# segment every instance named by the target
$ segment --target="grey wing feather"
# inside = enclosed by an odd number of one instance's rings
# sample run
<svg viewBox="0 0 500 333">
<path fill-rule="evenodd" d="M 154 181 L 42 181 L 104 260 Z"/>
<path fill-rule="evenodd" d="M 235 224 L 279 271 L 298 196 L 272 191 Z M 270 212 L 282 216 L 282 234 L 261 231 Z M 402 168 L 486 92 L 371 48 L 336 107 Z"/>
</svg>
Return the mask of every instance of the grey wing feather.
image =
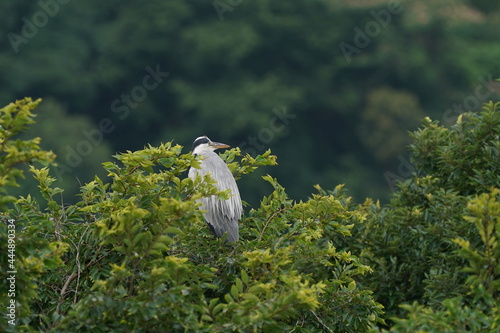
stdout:
<svg viewBox="0 0 500 333">
<path fill-rule="evenodd" d="M 201 163 L 201 169 L 190 168 L 189 177 L 195 178 L 197 174 L 203 175 L 210 173 L 212 178 L 216 181 L 216 186 L 220 191 L 231 190 L 230 197 L 226 200 L 219 200 L 216 195 L 200 199 L 201 204 L 200 209 L 205 212 L 203 214 L 205 219 L 211 226 L 216 236 L 221 237 L 226 231 L 228 234 L 227 240 L 230 242 L 236 242 L 239 238 L 239 230 L 238 221 L 241 217 L 242 211 L 242 203 L 237 185 L 231 172 L 223 160 L 215 153 L 204 154 Z"/>
</svg>

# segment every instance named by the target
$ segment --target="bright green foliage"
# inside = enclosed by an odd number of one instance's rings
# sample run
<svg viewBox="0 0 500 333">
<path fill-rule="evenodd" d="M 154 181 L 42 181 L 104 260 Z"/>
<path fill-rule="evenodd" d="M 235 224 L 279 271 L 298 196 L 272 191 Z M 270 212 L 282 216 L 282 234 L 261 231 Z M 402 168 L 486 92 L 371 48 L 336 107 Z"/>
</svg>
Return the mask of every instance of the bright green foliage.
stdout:
<svg viewBox="0 0 500 333">
<path fill-rule="evenodd" d="M 64 200 L 73 203 L 77 201 L 75 195 L 79 193 L 79 189 L 82 184 L 93 180 L 95 175 L 102 177 L 106 175 L 105 170 L 101 168 L 101 163 L 109 160 L 109 156 L 115 152 L 105 139 L 107 134 L 100 131 L 98 126 L 88 116 L 80 114 L 76 115 L 71 113 L 62 105 L 52 98 L 45 98 L 37 109 L 36 123 L 30 125 L 20 138 L 29 138 L 33 136 L 43 137 L 42 148 L 49 147 L 57 156 L 57 165 L 50 171 L 57 179 L 54 185 L 64 189 Z M 26 193 L 37 194 L 37 183 L 32 177 L 28 177 L 21 183 L 21 187 L 13 191 L 12 195 L 22 195 Z"/>
<path fill-rule="evenodd" d="M 20 198 L 10 213 L 18 228 L 18 255 L 28 262 L 37 265 L 37 269 L 22 266 L 30 283 L 17 291 L 24 307 L 19 323 L 24 330 L 63 332 L 73 331 L 116 332 L 132 331 L 137 332 L 270 332 L 294 330 L 298 332 L 364 332 L 381 320 L 382 306 L 373 299 L 370 291 L 359 288 L 357 280 L 372 270 L 349 251 L 337 250 L 331 239 L 349 238 L 352 227 L 366 219 L 365 209 L 354 210 L 340 188 L 330 193 L 317 187 L 318 193 L 305 202 L 295 202 L 288 197 L 283 187 L 269 175 L 263 178 L 275 188 L 270 195 L 262 199 L 260 207 L 250 210 L 241 222 L 240 241 L 236 244 L 226 244 L 224 238 L 216 239 L 210 232 L 197 208 L 196 199 L 209 194 L 227 198 L 228 193 L 218 192 L 209 177 L 192 180 L 186 177 L 188 168 L 200 164 L 190 153 L 182 154 L 182 146 L 167 143 L 117 155 L 114 161 L 103 163 L 110 179 L 108 183 L 97 177 L 81 187 L 80 201 L 70 206 L 59 203 L 62 189 L 55 187 L 49 168 L 29 168 L 39 184 L 44 203 L 37 202 L 30 196 Z M 253 172 L 258 166 L 277 164 L 269 150 L 258 157 L 242 156 L 237 148 L 221 154 L 237 177 Z M 1 251 L 6 244 L 4 238 Z"/>
<path fill-rule="evenodd" d="M 463 271 L 471 274 L 467 281 L 474 288 L 482 285 L 487 293 L 492 294 L 500 290 L 500 267 L 497 262 L 500 257 L 500 245 L 498 242 L 500 235 L 500 212 L 499 189 L 494 189 L 490 194 L 486 193 L 470 201 L 468 205 L 468 209 L 470 216 L 465 216 L 466 220 L 473 223 L 481 238 L 483 245 L 481 250 L 471 249 L 471 244 L 467 240 L 461 239 L 453 240 L 462 247 L 461 256 L 467 259 L 470 266 Z"/>
<path fill-rule="evenodd" d="M 18 135 L 30 124 L 34 123 L 32 111 L 41 100 L 33 101 L 28 98 L 10 104 L 0 110 L 0 207 L 1 211 L 0 236 L 1 269 L 0 276 L 0 297 L 3 306 L 7 307 L 7 295 L 12 292 L 16 293 L 16 303 L 20 320 L 19 325 L 26 322 L 30 311 L 29 303 L 34 299 L 42 296 L 37 291 L 36 279 L 49 269 L 54 268 L 62 264 L 59 258 L 66 248 L 66 244 L 58 242 L 52 242 L 41 236 L 46 228 L 53 223 L 47 219 L 41 219 L 35 215 L 31 214 L 32 224 L 30 228 L 22 229 L 15 218 L 15 214 L 5 214 L 6 207 L 17 199 L 8 195 L 9 187 L 18 186 L 18 180 L 25 177 L 21 168 L 22 164 L 37 162 L 47 166 L 55 157 L 53 153 L 41 150 L 39 146 L 40 138 L 25 140 L 19 139 Z M 6 271 L 16 271 L 15 290 L 13 290 L 7 278 L 12 275 Z M 5 314 L 2 319 L 2 327 L 4 327 L 6 319 Z M 15 234 L 14 242 L 8 235 Z"/>
<path fill-rule="evenodd" d="M 103 164 L 110 180 L 97 178 L 81 187 L 79 201 L 72 206 L 61 203 L 63 189 L 56 187 L 49 167 L 28 168 L 39 184 L 41 203 L 30 196 L 18 198 L 0 225 L 0 251 L 8 254 L 8 218 L 15 221 L 17 327 L 7 326 L 8 330 L 65 332 L 69 331 L 118 332 L 128 331 L 257 332 L 293 331 L 300 332 L 358 332 L 387 330 L 397 332 L 496 332 L 500 330 L 500 271 L 498 263 L 500 256 L 500 206 L 499 171 L 500 104 L 488 103 L 480 114 L 467 113 L 458 118 L 457 124 L 448 129 L 426 119 L 422 128 L 414 133 L 411 147 L 416 171 L 411 178 L 400 184 L 389 206 L 384 208 L 370 200 L 361 205 L 353 204 L 340 185 L 330 191 L 315 185 L 317 192 L 305 201 L 293 201 L 277 180 L 269 175 L 262 178 L 274 188 L 270 194 L 262 198 L 259 207 L 248 209 L 241 222 L 240 241 L 230 245 L 212 235 L 197 208 L 196 199 L 209 195 L 226 198 L 228 193 L 218 192 L 210 177 L 191 179 L 186 176 L 188 168 L 199 166 L 198 159 L 171 142 L 113 156 L 114 160 Z M 277 164 L 270 150 L 256 157 L 244 156 L 236 147 L 221 154 L 237 178 L 243 178 L 261 166 Z M 52 154 L 39 151 L 37 144 L 25 146 L 19 141 L 25 152 L 16 156 L 34 156 L 33 160 L 51 161 Z M 12 163 L 6 179 L 15 179 L 21 158 L 15 164 L 4 151 L 2 163 Z M 7 298 L 6 270 L 2 274 L 2 300 Z M 18 133 L 31 119 L 31 115 L 16 122 Z M 8 267 L 10 257 L 4 255 L 1 267 Z M 2 124 L 13 124 L 9 117 L 6 111 Z M 384 325 L 387 318 L 393 326 Z"/>
<path fill-rule="evenodd" d="M 46 165 L 54 160 L 55 156 L 52 152 L 42 151 L 39 146 L 41 139 L 37 137 L 29 140 L 22 140 L 16 137 L 30 124 L 34 123 L 32 111 L 40 102 L 40 99 L 34 101 L 30 98 L 26 98 L 10 104 L 0 109 L 0 208 L 4 209 L 6 204 L 13 202 L 15 198 L 7 195 L 7 188 L 19 186 L 17 179 L 24 178 L 23 171 L 18 166 L 23 163 L 39 162 Z"/>
</svg>

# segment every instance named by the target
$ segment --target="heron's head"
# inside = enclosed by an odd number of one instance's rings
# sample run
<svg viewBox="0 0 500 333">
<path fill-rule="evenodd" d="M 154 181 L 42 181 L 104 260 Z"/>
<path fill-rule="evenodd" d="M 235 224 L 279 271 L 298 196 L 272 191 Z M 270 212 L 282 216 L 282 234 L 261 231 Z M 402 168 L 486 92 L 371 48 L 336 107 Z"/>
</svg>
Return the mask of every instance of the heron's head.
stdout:
<svg viewBox="0 0 500 333">
<path fill-rule="evenodd" d="M 199 137 L 193 142 L 192 149 L 193 154 L 199 154 L 208 151 L 214 151 L 219 148 L 226 148 L 231 147 L 228 145 L 223 143 L 211 141 L 207 136 L 202 136 L 200 137 Z"/>
</svg>

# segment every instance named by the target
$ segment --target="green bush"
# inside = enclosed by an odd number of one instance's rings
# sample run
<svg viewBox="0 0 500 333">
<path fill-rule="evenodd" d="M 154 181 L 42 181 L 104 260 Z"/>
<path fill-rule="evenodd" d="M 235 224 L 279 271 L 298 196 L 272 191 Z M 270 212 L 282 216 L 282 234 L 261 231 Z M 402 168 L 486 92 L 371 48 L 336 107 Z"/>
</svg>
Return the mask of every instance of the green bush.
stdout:
<svg viewBox="0 0 500 333">
<path fill-rule="evenodd" d="M 474 226 L 481 239 L 481 244 L 473 247 L 467 239 L 457 238 L 453 240 L 460 247 L 459 256 L 468 262 L 462 270 L 468 277 L 465 284 L 469 291 L 461 296 L 443 300 L 441 308 L 426 307 L 415 302 L 411 305 L 402 305 L 403 310 L 407 311 L 406 318 L 394 319 L 395 325 L 391 328 L 391 332 L 500 332 L 500 266 L 498 262 L 500 255 L 500 245 L 498 241 L 500 237 L 500 189 L 495 189 L 488 193 L 484 193 L 470 200 L 467 206 L 467 213 L 465 220 Z"/>
<path fill-rule="evenodd" d="M 33 120 L 32 110 L 38 103 L 25 98 L 0 110 L 0 185 L 3 222 L 0 226 L 0 251 L 2 255 L 1 292 L 2 305 L 16 301 L 16 326 L 4 324 L 8 331 L 171 332 L 266 332 L 283 331 L 306 332 L 364 332 L 371 331 L 416 332 L 499 332 L 500 325 L 500 188 L 500 103 L 487 103 L 481 112 L 463 114 L 452 128 L 445 128 L 427 118 L 421 129 L 412 134 L 412 161 L 416 171 L 409 179 L 401 183 L 390 204 L 385 208 L 369 199 L 362 205 L 353 203 L 340 186 L 330 191 L 315 185 L 317 192 L 300 203 L 290 199 L 277 180 L 269 176 L 262 177 L 274 190 L 255 208 L 249 208 L 241 223 L 241 242 L 229 244 L 211 234 L 197 208 L 196 199 L 208 195 L 227 196 L 217 190 L 210 178 L 191 180 L 185 172 L 199 161 L 180 146 L 168 143 L 116 155 L 113 161 L 103 163 L 109 180 L 105 181 L 98 177 L 81 187 L 78 201 L 73 206 L 62 203 L 63 189 L 56 187 L 51 172 L 54 154 L 39 149 L 40 139 L 23 140 L 16 138 Z M 236 148 L 220 154 L 238 179 L 262 166 L 276 164 L 276 158 L 268 151 L 256 157 L 245 156 Z M 28 169 L 38 182 L 41 201 L 30 195 L 14 198 L 8 191 L 23 178 L 22 163 L 34 162 Z M 16 279 L 13 297 L 9 278 L 14 270 Z M 10 237 L 15 225 L 15 238 Z"/>
<path fill-rule="evenodd" d="M 7 219 L 14 219 L 16 227 L 16 250 L 17 288 L 15 299 L 18 305 L 17 326 L 5 325 L 10 330 L 64 332 L 73 331 L 112 332 L 190 331 L 195 332 L 233 331 L 274 332 L 294 329 L 298 332 L 334 331 L 339 332 L 363 332 L 381 321 L 382 306 L 373 299 L 371 292 L 358 287 L 356 280 L 372 270 L 348 251 L 337 250 L 331 240 L 332 236 L 349 237 L 351 228 L 366 218 L 364 210 L 351 210 L 348 199 L 339 191 L 334 195 L 318 187 L 319 192 L 305 202 L 293 202 L 276 180 L 269 176 L 263 178 L 275 188 L 269 196 L 262 198 L 260 207 L 250 210 L 242 221 L 241 241 L 232 246 L 211 235 L 196 207 L 195 199 L 208 195 L 226 195 L 218 192 L 210 179 L 188 179 L 185 171 L 199 162 L 189 153 L 183 154 L 181 145 L 166 144 L 116 155 L 114 161 L 103 164 L 111 181 L 105 182 L 98 177 L 81 187 L 80 201 L 73 205 L 66 205 L 59 200 L 63 190 L 52 185 L 56 179 L 50 176 L 50 168 L 29 167 L 37 181 L 44 202 L 37 202 L 29 195 L 19 198 L 1 225 L 1 253 L 7 252 Z M 256 157 L 242 156 L 237 148 L 221 154 L 236 176 L 244 176 L 262 165 L 277 164 L 269 151 Z M 4 113 L 2 108 L 2 131 L 10 132 L 10 124 L 3 119 L 13 118 L 12 123 L 25 124 L 31 122 L 31 114 Z M 32 154 L 49 162 L 52 155 L 32 146 Z M 5 288 L 6 272 L 2 271 L 2 282 Z M 6 288 L 2 289 L 2 299 L 6 299 Z M 10 152 L 2 151 L 2 157 Z"/>
<path fill-rule="evenodd" d="M 418 302 L 424 306 L 425 311 L 443 311 L 459 303 L 456 299 L 465 298 L 472 302 L 468 294 L 469 288 L 466 282 L 471 276 L 459 268 L 466 266 L 467 258 L 457 251 L 456 238 L 466 239 L 472 248 L 478 248 L 483 242 L 481 235 L 464 216 L 468 214 L 467 205 L 477 195 L 490 192 L 491 187 L 500 187 L 500 103 L 486 103 L 481 113 L 467 113 L 461 116 L 453 127 L 445 128 L 427 118 L 422 128 L 412 134 L 413 142 L 411 146 L 412 162 L 416 170 L 410 178 L 400 184 L 389 206 L 384 209 L 372 204 L 366 223 L 357 225 L 353 232 L 355 244 L 348 244 L 351 248 L 356 247 L 363 262 L 373 268 L 374 274 L 368 275 L 359 282 L 365 287 L 374 291 L 375 298 L 385 306 L 387 317 L 399 316 L 410 307 L 405 306 L 401 309 L 400 304 Z M 411 306 L 413 313 L 421 308 Z"/>
<path fill-rule="evenodd" d="M 53 161 L 55 157 L 52 152 L 42 151 L 39 146 L 40 138 L 35 138 L 28 140 L 23 140 L 16 138 L 30 124 L 34 123 L 32 111 L 39 104 L 40 100 L 34 101 L 27 98 L 8 105 L 0 110 L 0 203 L 2 224 L 0 222 L 0 253 L 2 253 L 0 260 L 2 269 L 0 273 L 0 296 L 2 307 L 10 305 L 10 299 L 15 299 L 17 310 L 18 326 L 26 324 L 32 311 L 30 304 L 34 298 L 42 296 L 37 291 L 36 279 L 40 278 L 48 269 L 55 268 L 62 264 L 60 257 L 66 248 L 66 244 L 59 242 L 51 242 L 48 238 L 36 236 L 52 224 L 49 220 L 36 219 L 29 230 L 22 230 L 20 225 L 12 221 L 15 217 L 13 210 L 9 214 L 6 210 L 8 205 L 16 201 L 16 198 L 8 194 L 9 188 L 17 187 L 20 179 L 24 178 L 24 173 L 19 167 L 24 163 L 36 162 L 47 165 Z M 2 315 L 2 327 L 7 327 L 13 330 L 13 326 L 7 324 L 8 317 Z M 16 271 L 14 288 L 11 287 L 11 275 L 10 271 Z M 8 236 L 16 229 L 14 241 Z M 37 218 L 33 214 L 29 213 L 30 217 Z M 15 298 L 10 297 L 14 292 Z"/>
<path fill-rule="evenodd" d="M 39 162 L 46 165 L 54 160 L 55 156 L 52 152 L 42 151 L 39 146 L 41 139 L 38 137 L 28 140 L 22 140 L 16 137 L 24 131 L 28 125 L 35 123 L 33 119 L 34 115 L 31 111 L 37 107 L 41 100 L 32 101 L 29 97 L 15 103 L 11 103 L 0 110 L 0 192 L 0 208 L 4 210 L 7 204 L 14 202 L 16 198 L 12 196 L 8 195 L 8 187 L 19 187 L 18 182 L 19 178 L 24 178 L 24 172 L 18 167 L 24 163 Z"/>
</svg>

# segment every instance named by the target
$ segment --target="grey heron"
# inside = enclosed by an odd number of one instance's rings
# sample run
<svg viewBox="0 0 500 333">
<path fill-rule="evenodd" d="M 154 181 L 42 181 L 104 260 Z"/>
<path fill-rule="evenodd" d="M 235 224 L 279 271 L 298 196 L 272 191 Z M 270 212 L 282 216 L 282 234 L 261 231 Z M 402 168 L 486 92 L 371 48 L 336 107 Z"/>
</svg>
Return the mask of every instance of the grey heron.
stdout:
<svg viewBox="0 0 500 333">
<path fill-rule="evenodd" d="M 214 151 L 219 148 L 228 148 L 230 145 L 212 141 L 206 136 L 200 136 L 193 142 L 192 151 L 193 155 L 201 155 L 200 169 L 191 167 L 189 171 L 189 176 L 192 180 L 198 175 L 202 176 L 209 174 L 216 181 L 215 185 L 220 192 L 230 189 L 229 198 L 225 200 L 220 200 L 216 195 L 199 199 L 200 204 L 200 210 L 203 211 L 203 215 L 212 232 L 219 238 L 227 231 L 227 242 L 237 242 L 239 238 L 239 229 L 238 222 L 242 214 L 242 204 L 238 188 L 235 180 L 231 172 L 226 164 Z"/>
</svg>

